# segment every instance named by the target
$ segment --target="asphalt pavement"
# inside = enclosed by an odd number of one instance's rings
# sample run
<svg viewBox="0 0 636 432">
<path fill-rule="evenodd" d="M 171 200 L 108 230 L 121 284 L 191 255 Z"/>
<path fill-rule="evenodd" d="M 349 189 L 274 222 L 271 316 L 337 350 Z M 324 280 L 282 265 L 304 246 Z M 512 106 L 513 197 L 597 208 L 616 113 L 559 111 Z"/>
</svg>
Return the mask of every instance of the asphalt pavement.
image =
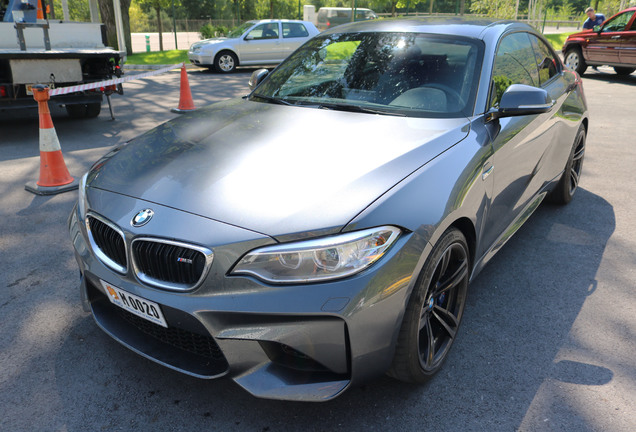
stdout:
<svg viewBox="0 0 636 432">
<path fill-rule="evenodd" d="M 166 369 L 129 351 L 103 333 L 81 308 L 78 287 L 79 277 L 67 229 L 67 219 L 78 192 L 39 197 L 24 190 L 25 183 L 38 178 L 39 158 L 37 113 L 3 113 L 0 119 L 0 372 L 0 432 L 31 431 L 363 431 L 634 431 L 636 427 L 636 252 L 636 140 L 631 122 L 636 118 L 636 74 L 621 78 L 605 67 L 583 77 L 591 118 L 580 189 L 572 202 L 563 208 L 543 204 L 472 283 L 460 335 L 441 373 L 424 386 L 407 385 L 385 377 L 348 391 L 335 400 L 318 405 L 254 399 L 228 379 L 204 381 Z M 125 94 L 112 96 L 116 119 L 111 121 L 106 103 L 99 118 L 73 121 L 60 108 L 52 107 L 53 119 L 69 171 L 78 178 L 108 149 L 178 115 L 169 111 L 178 105 L 180 74 L 176 71 L 124 84 Z M 188 71 L 194 103 L 198 106 L 246 94 L 250 69 L 225 76 L 198 69 Z"/>
</svg>

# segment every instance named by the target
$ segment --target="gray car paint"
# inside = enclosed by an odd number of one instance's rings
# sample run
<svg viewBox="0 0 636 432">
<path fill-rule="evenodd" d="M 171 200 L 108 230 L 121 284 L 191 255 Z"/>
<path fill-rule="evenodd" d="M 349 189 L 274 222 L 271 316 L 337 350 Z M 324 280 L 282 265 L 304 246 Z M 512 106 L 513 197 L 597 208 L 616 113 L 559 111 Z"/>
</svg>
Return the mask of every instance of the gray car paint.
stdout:
<svg viewBox="0 0 636 432">
<path fill-rule="evenodd" d="M 113 154 L 107 170 L 97 169 L 88 186 L 132 196 L 173 207 L 276 237 L 296 232 L 300 233 L 332 227 L 337 231 L 385 191 L 466 136 L 468 131 L 468 119 L 437 119 L 379 116 L 369 123 L 367 114 L 342 112 L 275 105 L 238 99 L 213 105 L 185 117 L 168 122 L 133 141 Z"/>
<path fill-rule="evenodd" d="M 208 277 L 194 292 L 177 294 L 143 286 L 130 271 L 124 275 L 114 273 L 97 260 L 88 247 L 82 211 L 71 214 L 70 229 L 83 278 L 82 293 L 102 279 L 152 301 L 178 308 L 197 318 L 216 339 L 231 366 L 227 374 L 254 395 L 267 398 L 316 401 L 334 398 L 347 387 L 383 373 L 389 367 L 406 303 L 433 244 L 450 225 L 459 227 L 470 241 L 474 275 L 534 209 L 561 174 L 578 127 L 588 122 L 585 101 L 572 73 L 565 71 L 558 77 L 569 96 L 559 98 L 551 112 L 528 120 L 504 119 L 489 123 L 486 114 L 492 62 L 484 62 L 473 117 L 453 120 L 408 119 L 268 105 L 242 100 L 230 101 L 170 122 L 116 151 L 98 163 L 90 174 L 85 199 L 78 208 L 98 211 L 123 229 L 128 240 L 140 235 L 172 238 L 212 248 L 216 256 Z M 403 236 L 376 265 L 348 279 L 300 286 L 270 286 L 251 278 L 227 276 L 233 265 L 245 252 L 264 244 L 389 224 L 404 228 Z M 426 26 L 415 20 L 404 23 L 388 22 L 355 23 L 336 30 L 458 32 L 485 40 L 485 58 L 492 58 L 498 41 L 506 32 L 533 30 L 520 24 Z M 261 347 L 262 341 L 277 341 L 329 364 L 333 374 L 315 378 L 293 373 L 271 362 Z M 316 159 L 317 165 L 307 183 L 308 198 L 298 195 L 300 188 L 289 191 L 280 184 L 266 186 L 267 177 L 287 168 L 298 174 L 297 164 Z M 239 203 L 240 212 L 224 207 L 237 204 L 234 186 L 224 181 L 237 170 L 271 200 L 248 194 L 262 205 L 245 208 L 246 199 Z M 352 165 L 355 175 L 345 177 L 342 189 L 322 197 L 320 172 L 336 173 L 332 165 L 342 169 Z M 506 172 L 516 155 L 508 149 L 519 146 L 533 150 L 526 157 L 534 163 L 526 173 Z M 154 222 L 136 230 L 128 223 L 137 211 L 150 206 L 156 212 Z M 287 165 L 278 160 L 299 146 L 288 139 L 298 133 L 311 144 L 312 154 L 293 153 Z M 331 146 L 332 135 L 320 137 L 325 125 L 338 132 L 361 122 L 355 133 Z M 382 151 L 387 142 L 397 145 L 386 160 L 375 154 L 365 159 L 370 149 Z M 533 123 L 510 141 L 502 138 L 523 121 Z M 260 152 L 262 165 L 242 152 Z M 275 206 L 285 202 L 295 217 Z M 157 361 L 140 346 L 130 348 Z M 545 135 L 550 137 L 539 145 L 532 144 Z M 546 120 L 540 127 L 531 127 L 539 120 Z M 484 175 L 493 166 L 492 175 Z M 289 126 L 292 111 L 294 124 Z"/>
</svg>

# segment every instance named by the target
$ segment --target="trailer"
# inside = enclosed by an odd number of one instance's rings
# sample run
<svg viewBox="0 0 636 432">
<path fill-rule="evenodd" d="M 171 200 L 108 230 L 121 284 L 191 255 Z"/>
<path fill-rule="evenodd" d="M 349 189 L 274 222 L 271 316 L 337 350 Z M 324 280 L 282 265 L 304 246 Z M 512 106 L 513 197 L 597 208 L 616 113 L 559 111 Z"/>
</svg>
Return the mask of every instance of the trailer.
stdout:
<svg viewBox="0 0 636 432">
<path fill-rule="evenodd" d="M 105 28 L 103 24 L 97 23 L 73 22 L 47 19 L 46 12 L 40 0 L 0 0 L 0 43 L 0 111 L 38 107 L 30 90 L 34 84 L 44 84 L 52 88 L 64 87 L 108 80 L 122 75 L 121 65 L 125 57 L 125 52 L 117 51 L 107 46 Z M 76 118 L 87 118 L 99 116 L 104 95 L 115 91 L 122 92 L 120 84 L 117 88 L 100 88 L 76 92 L 52 97 L 50 103 L 64 106 L 69 116 Z"/>
</svg>

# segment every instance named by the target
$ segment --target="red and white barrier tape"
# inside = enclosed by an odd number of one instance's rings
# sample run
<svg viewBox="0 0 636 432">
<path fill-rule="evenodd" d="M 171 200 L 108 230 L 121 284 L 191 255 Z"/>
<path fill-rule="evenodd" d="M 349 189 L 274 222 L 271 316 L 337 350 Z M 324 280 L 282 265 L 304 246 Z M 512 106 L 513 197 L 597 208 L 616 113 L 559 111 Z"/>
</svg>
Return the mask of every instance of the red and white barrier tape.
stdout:
<svg viewBox="0 0 636 432">
<path fill-rule="evenodd" d="M 55 88 L 49 91 L 49 95 L 52 96 L 60 95 L 77 92 L 115 85 L 124 82 L 148 77 L 166 72 L 173 69 L 181 67 L 183 63 L 169 66 L 160 69 L 138 74 L 127 76 L 120 78 L 97 82 L 66 87 Z"/>
</svg>

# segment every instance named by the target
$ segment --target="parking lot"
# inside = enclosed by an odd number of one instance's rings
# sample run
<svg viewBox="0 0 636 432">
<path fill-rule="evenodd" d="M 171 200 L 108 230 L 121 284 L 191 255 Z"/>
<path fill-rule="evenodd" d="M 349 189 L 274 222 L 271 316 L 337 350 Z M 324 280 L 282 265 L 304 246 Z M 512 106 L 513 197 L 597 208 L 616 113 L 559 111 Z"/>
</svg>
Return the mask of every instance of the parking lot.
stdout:
<svg viewBox="0 0 636 432">
<path fill-rule="evenodd" d="M 24 190 L 25 182 L 37 179 L 39 164 L 37 113 L 4 113 L 0 119 L 0 262 L 2 269 L 0 276 L 0 431 L 197 431 L 201 430 L 236 431 L 424 430 L 437 431 L 633 431 L 636 424 L 636 247 L 636 136 L 632 122 L 636 117 L 636 73 L 620 78 L 609 68 L 589 69 L 583 80 L 591 117 L 582 179 L 575 199 L 566 208 L 543 204 L 471 285 L 461 333 L 442 372 L 425 386 L 406 385 L 386 377 L 352 389 L 333 401 L 316 405 L 255 399 L 228 379 L 204 381 L 166 369 L 131 352 L 104 334 L 80 305 L 77 267 L 67 229 L 67 219 L 78 192 L 39 197 Z M 69 171 L 77 178 L 112 147 L 178 115 L 169 111 L 179 103 L 179 74 L 177 69 L 165 74 L 124 84 L 125 94 L 112 96 L 116 119 L 111 121 L 106 102 L 96 120 L 70 120 L 63 109 L 52 107 L 53 119 Z M 194 102 L 197 106 L 247 94 L 250 69 L 226 76 L 194 68 L 188 73 Z"/>
</svg>

